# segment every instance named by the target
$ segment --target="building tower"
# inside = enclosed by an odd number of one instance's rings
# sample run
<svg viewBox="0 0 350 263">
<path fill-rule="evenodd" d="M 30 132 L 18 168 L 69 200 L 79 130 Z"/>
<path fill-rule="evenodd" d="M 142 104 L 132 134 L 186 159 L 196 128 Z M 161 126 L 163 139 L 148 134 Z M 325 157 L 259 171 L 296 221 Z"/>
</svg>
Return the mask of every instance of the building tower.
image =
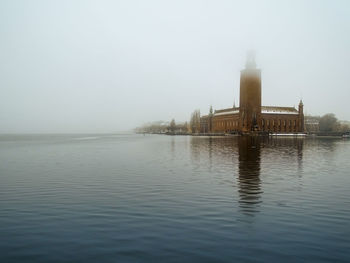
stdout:
<svg viewBox="0 0 350 263">
<path fill-rule="evenodd" d="M 240 106 L 239 110 L 240 120 L 240 130 L 244 132 L 255 131 L 259 131 L 261 126 L 261 70 L 256 68 L 255 58 L 255 54 L 253 52 L 249 52 L 247 56 L 246 67 L 245 69 L 241 70 L 240 83 Z"/>
<path fill-rule="evenodd" d="M 299 110 L 298 108 L 299 116 L 299 132 L 303 132 L 305 131 L 304 126 L 304 121 L 303 106 L 304 106 L 302 100 L 300 100 L 299 105 Z"/>
<path fill-rule="evenodd" d="M 213 115 L 213 109 L 211 104 L 209 111 L 208 118 L 208 132 L 211 133 L 212 131 L 212 121 L 213 117 L 214 113 Z"/>
</svg>

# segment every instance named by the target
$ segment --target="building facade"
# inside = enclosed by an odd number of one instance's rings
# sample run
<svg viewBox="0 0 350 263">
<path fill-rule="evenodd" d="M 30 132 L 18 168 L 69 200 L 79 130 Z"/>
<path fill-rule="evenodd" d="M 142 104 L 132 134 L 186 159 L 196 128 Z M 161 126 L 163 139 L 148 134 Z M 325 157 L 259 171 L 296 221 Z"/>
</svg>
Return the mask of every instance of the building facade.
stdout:
<svg viewBox="0 0 350 263">
<path fill-rule="evenodd" d="M 261 70 L 256 68 L 255 60 L 253 56 L 248 57 L 245 69 L 241 70 L 240 81 L 240 102 L 239 107 L 235 107 L 218 110 L 201 117 L 200 122 L 200 129 L 201 133 L 245 133 L 254 132 L 287 133 L 293 133 L 304 132 L 304 121 L 303 104 L 301 100 L 297 110 L 293 107 L 261 106 Z"/>
</svg>

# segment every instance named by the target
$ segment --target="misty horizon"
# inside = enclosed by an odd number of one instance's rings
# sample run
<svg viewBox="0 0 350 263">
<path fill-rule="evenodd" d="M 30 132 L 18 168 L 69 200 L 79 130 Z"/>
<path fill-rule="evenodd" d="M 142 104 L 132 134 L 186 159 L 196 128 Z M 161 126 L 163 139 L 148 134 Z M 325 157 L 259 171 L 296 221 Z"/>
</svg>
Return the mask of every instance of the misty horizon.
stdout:
<svg viewBox="0 0 350 263">
<path fill-rule="evenodd" d="M 0 123 L 0 133 L 110 133 L 128 131 L 145 123 L 159 120 L 183 122 L 189 121 L 192 112 L 196 109 L 207 115 L 211 104 L 214 110 L 232 107 L 234 103 L 239 106 L 239 84 L 240 72 L 245 66 L 247 50 L 255 49 L 257 68 L 261 69 L 262 89 L 262 105 L 269 105 L 297 107 L 300 99 L 304 102 L 304 115 L 322 115 L 333 112 L 339 120 L 350 120 L 347 104 L 350 96 L 348 81 L 350 55 L 349 46 L 350 4 L 345 1 L 292 1 L 259 1 L 241 2 L 223 1 L 219 2 L 185 1 L 170 2 L 156 1 L 145 2 L 77 1 L 50 2 L 44 1 L 2 1 L 0 5 L 0 57 Z"/>
</svg>

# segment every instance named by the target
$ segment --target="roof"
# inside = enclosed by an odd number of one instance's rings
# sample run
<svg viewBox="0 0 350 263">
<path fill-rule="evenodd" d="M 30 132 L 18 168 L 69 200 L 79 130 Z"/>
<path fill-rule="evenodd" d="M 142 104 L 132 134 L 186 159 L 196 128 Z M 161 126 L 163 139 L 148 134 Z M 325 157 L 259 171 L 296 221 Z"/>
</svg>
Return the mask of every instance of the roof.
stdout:
<svg viewBox="0 0 350 263">
<path fill-rule="evenodd" d="M 238 110 L 239 110 L 239 107 L 231 107 L 233 108 L 228 108 L 219 110 L 215 110 L 214 114 L 215 113 L 220 113 L 229 111 Z"/>
<path fill-rule="evenodd" d="M 269 106 L 262 106 L 261 109 L 261 113 L 264 114 L 291 114 L 295 115 L 300 113 L 293 107 L 287 107 Z"/>
<path fill-rule="evenodd" d="M 264 114 L 286 114 L 297 115 L 300 113 L 293 107 L 289 107 L 269 106 L 262 106 L 261 109 L 261 113 Z M 231 108 L 228 108 L 219 110 L 215 110 L 213 116 L 217 116 L 234 114 L 238 114 L 239 112 L 239 107 L 235 107 Z M 205 115 L 200 117 L 204 119 L 209 117 L 208 115 Z"/>
<path fill-rule="evenodd" d="M 239 107 L 235 107 L 231 108 L 228 108 L 220 110 L 215 110 L 214 116 L 226 115 L 231 114 L 238 114 L 239 112 Z"/>
<path fill-rule="evenodd" d="M 233 114 L 238 114 L 239 112 L 239 110 L 231 110 L 233 111 L 228 111 L 217 113 L 214 114 L 214 116 L 226 115 Z"/>
</svg>

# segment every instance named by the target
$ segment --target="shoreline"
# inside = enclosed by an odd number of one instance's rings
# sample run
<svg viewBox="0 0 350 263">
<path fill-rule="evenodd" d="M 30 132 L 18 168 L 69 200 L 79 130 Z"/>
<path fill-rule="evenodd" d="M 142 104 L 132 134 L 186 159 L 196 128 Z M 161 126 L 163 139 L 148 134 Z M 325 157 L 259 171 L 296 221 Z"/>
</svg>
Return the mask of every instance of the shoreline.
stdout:
<svg viewBox="0 0 350 263">
<path fill-rule="evenodd" d="M 350 138 L 346 133 L 326 133 L 328 134 L 322 133 L 317 134 L 315 133 L 310 134 L 306 133 L 266 133 L 262 132 L 242 133 L 191 133 L 178 133 L 174 132 L 158 133 L 149 133 L 145 132 L 145 133 L 138 132 L 137 134 L 155 134 L 159 135 L 178 136 L 195 136 L 200 137 L 204 136 L 213 137 L 232 137 L 247 136 L 251 136 L 256 137 L 254 136 L 263 137 L 279 137 L 306 138 L 304 137 L 313 138 Z"/>
</svg>

